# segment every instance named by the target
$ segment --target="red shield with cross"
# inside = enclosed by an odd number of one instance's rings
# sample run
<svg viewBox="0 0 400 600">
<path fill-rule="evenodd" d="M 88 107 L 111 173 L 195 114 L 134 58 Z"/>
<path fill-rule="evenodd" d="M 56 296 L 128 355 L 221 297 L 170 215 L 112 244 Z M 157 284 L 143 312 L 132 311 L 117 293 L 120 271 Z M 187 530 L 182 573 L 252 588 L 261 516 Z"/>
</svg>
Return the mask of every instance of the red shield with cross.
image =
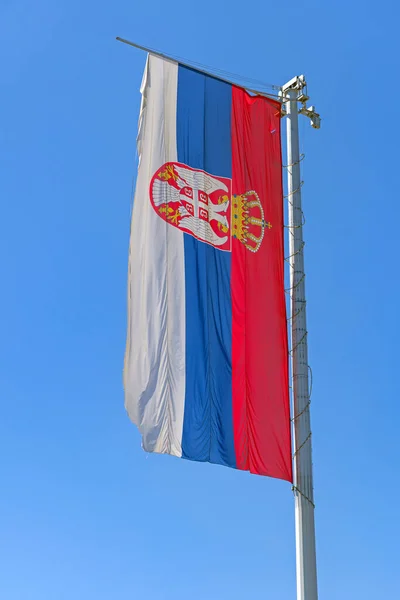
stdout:
<svg viewBox="0 0 400 600">
<path fill-rule="evenodd" d="M 169 224 L 220 250 L 231 251 L 231 179 L 215 176 L 198 169 L 194 169 L 180 163 L 169 162 L 163 165 L 153 176 L 150 185 L 150 198 L 153 208 L 161 218 Z"/>
</svg>

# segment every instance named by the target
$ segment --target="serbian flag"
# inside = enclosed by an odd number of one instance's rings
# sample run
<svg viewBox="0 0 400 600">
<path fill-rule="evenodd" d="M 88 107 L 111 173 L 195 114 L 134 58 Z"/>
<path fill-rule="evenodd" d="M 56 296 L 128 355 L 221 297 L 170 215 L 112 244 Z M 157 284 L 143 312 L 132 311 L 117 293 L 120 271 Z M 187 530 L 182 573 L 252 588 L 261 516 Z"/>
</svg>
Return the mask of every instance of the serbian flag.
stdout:
<svg viewBox="0 0 400 600">
<path fill-rule="evenodd" d="M 243 89 L 177 63 L 150 55 L 147 60 L 141 91 L 142 95 L 138 137 L 139 164 L 132 216 L 129 261 L 128 302 L 128 330 L 124 372 L 125 404 L 128 414 L 140 431 L 144 450 L 199 461 L 204 461 L 291 481 L 292 475 L 288 381 L 288 349 L 284 286 L 282 166 L 280 131 L 280 103 L 261 96 L 252 96 Z"/>
</svg>

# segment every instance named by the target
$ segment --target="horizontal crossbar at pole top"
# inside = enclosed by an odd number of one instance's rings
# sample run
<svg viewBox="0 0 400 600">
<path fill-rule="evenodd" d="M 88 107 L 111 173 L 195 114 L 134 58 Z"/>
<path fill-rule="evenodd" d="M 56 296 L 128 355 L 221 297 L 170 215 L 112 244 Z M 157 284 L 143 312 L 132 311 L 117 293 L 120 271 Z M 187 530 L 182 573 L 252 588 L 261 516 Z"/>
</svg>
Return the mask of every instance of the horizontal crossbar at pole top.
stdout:
<svg viewBox="0 0 400 600">
<path fill-rule="evenodd" d="M 196 70 L 202 73 L 213 77 L 231 85 L 237 85 L 255 94 L 273 98 L 278 101 L 282 102 L 283 100 L 282 96 L 277 94 L 271 94 L 258 90 L 249 88 L 248 86 L 242 85 L 231 80 L 213 73 L 211 67 L 207 67 L 204 65 L 197 66 L 197 64 L 186 60 L 179 57 L 175 57 L 136 43 L 117 36 L 116 40 L 123 43 L 161 58 L 167 60 L 178 63 L 182 65 Z M 280 91 L 282 87 L 272 84 L 263 84 L 265 87 L 269 87 L 274 90 Z M 234 77 L 245 80 L 244 77 L 230 73 Z"/>
</svg>

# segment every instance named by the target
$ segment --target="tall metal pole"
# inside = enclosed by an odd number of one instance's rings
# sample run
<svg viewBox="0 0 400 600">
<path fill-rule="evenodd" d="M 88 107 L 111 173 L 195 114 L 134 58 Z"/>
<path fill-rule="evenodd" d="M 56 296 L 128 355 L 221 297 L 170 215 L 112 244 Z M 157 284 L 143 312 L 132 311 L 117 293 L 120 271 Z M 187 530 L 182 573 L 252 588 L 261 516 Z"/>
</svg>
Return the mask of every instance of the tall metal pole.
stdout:
<svg viewBox="0 0 400 600">
<path fill-rule="evenodd" d="M 314 127 L 319 127 L 319 115 L 312 109 L 305 109 L 305 102 L 308 98 L 302 91 L 305 86 L 304 76 L 295 78 L 283 87 L 283 96 L 286 108 L 287 130 L 287 165 L 288 189 L 290 289 L 291 303 L 291 360 L 293 404 L 294 474 L 296 545 L 297 600 L 318 600 L 317 583 L 313 483 L 310 415 L 309 374 L 307 340 L 305 285 L 303 243 L 303 216 L 301 199 L 300 161 L 298 115 L 299 111 L 299 98 L 303 103 L 302 113 L 309 117 Z"/>
</svg>

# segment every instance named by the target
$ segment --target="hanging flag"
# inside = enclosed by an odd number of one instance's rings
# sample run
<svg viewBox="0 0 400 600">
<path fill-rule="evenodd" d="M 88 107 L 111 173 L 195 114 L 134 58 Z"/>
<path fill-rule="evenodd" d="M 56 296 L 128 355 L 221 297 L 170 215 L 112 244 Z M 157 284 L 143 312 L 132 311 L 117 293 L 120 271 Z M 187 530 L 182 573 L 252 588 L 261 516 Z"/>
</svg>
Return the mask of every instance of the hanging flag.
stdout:
<svg viewBox="0 0 400 600">
<path fill-rule="evenodd" d="M 150 55 L 147 61 L 141 90 L 142 98 L 138 137 L 139 164 L 131 225 L 128 294 L 128 331 L 124 373 L 125 403 L 129 416 L 141 432 L 144 451 L 165 453 L 195 461 L 205 461 L 291 481 L 292 477 L 288 380 L 288 351 L 284 288 L 282 168 L 280 130 L 280 104 L 264 97 L 250 95 L 243 89 L 179 64 Z"/>
</svg>

